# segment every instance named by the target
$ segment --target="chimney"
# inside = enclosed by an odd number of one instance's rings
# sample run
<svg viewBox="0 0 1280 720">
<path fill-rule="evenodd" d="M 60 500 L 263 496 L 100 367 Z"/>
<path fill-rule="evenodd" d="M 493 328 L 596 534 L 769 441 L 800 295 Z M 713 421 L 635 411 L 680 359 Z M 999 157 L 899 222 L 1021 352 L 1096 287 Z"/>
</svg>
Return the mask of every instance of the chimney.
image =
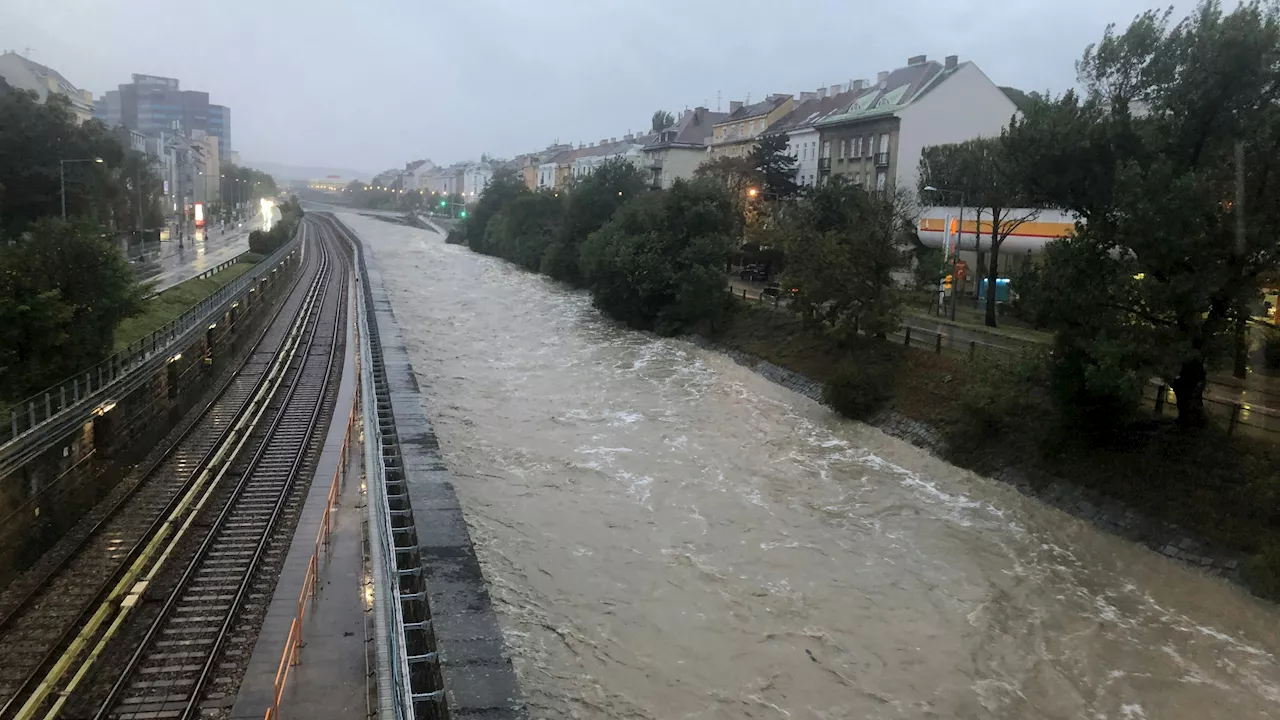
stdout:
<svg viewBox="0 0 1280 720">
<path fill-rule="evenodd" d="M 609 140 L 610 144 L 615 144 L 617 141 L 616 137 L 611 137 Z"/>
<path fill-rule="evenodd" d="M 861 91 L 866 87 L 867 83 L 866 79 L 859 79 L 850 82 L 850 91 Z"/>
<path fill-rule="evenodd" d="M 629 133 L 625 135 L 624 136 L 624 141 L 630 141 L 634 138 L 633 134 Z"/>
<path fill-rule="evenodd" d="M 958 62 L 958 55 L 950 55 L 945 57 L 945 69 L 953 69 L 957 66 Z"/>
<path fill-rule="evenodd" d="M 827 95 L 827 87 L 821 87 L 816 90 L 815 94 L 818 99 L 824 99 Z"/>
<path fill-rule="evenodd" d="M 817 99 L 817 92 L 808 91 L 806 92 L 801 92 L 799 99 L 802 102 L 813 100 Z"/>
<path fill-rule="evenodd" d="M 838 84 L 830 87 L 829 92 L 830 96 L 834 97 L 842 92 L 842 86 Z"/>
<path fill-rule="evenodd" d="M 927 61 L 927 55 L 916 55 L 918 56 L 909 57 L 907 61 L 907 66 L 913 66 L 923 64 Z"/>
<path fill-rule="evenodd" d="M 743 101 L 730 101 L 729 105 L 729 109 L 730 113 L 734 112 L 740 109 L 743 105 Z"/>
<path fill-rule="evenodd" d="M 881 71 L 877 73 L 877 84 L 883 89 L 889 75 L 889 71 Z"/>
</svg>

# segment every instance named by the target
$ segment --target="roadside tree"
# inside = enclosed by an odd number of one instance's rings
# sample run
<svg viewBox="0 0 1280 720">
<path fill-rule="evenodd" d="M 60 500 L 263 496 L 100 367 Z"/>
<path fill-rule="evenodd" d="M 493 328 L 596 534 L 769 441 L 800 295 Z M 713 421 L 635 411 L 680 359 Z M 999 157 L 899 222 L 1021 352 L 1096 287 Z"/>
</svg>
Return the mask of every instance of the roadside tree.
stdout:
<svg viewBox="0 0 1280 720">
<path fill-rule="evenodd" d="M 1259 289 L 1259 279 L 1280 264 L 1280 102 L 1280 4 L 1248 1 L 1226 14 L 1212 1 L 1202 3 L 1185 19 L 1170 28 L 1169 13 L 1143 13 L 1122 34 L 1109 27 L 1099 43 L 1088 48 L 1077 66 L 1083 94 L 1031 102 L 1004 137 L 1006 151 L 1019 158 L 1023 184 L 1034 203 L 1069 209 L 1084 218 L 1075 235 L 1047 254 L 1037 281 L 1056 290 L 1035 307 L 1035 315 L 1059 334 L 1059 354 L 1081 365 L 1069 378 L 1161 376 L 1175 392 L 1181 424 L 1196 428 L 1206 421 L 1203 399 L 1209 370 L 1229 355 Z"/>
<path fill-rule="evenodd" d="M 924 189 L 930 186 L 963 193 L 966 207 L 974 213 L 976 222 L 979 268 L 983 266 L 982 235 L 986 233 L 988 257 L 985 320 L 987 326 L 996 327 L 996 287 L 998 276 L 1000 250 L 1005 240 L 1022 225 L 1039 217 L 1039 210 L 1027 208 L 1028 200 L 1023 191 L 1021 172 L 1015 166 L 1018 156 L 1008 153 L 1001 138 L 979 138 L 960 143 L 932 146 L 923 149 L 920 164 L 919 196 L 922 204 L 937 202 L 936 192 Z M 983 225 L 984 213 L 989 221 Z"/>
<path fill-rule="evenodd" d="M 869 192 L 838 175 L 803 198 L 780 230 L 787 259 L 784 283 L 799 290 L 792 300 L 792 308 L 807 321 L 826 323 L 845 341 L 852 341 L 859 332 L 882 338 L 898 326 L 901 299 L 892 274 L 906 266 L 908 258 L 903 242 L 904 217 L 902 200 L 893 196 Z"/>
</svg>

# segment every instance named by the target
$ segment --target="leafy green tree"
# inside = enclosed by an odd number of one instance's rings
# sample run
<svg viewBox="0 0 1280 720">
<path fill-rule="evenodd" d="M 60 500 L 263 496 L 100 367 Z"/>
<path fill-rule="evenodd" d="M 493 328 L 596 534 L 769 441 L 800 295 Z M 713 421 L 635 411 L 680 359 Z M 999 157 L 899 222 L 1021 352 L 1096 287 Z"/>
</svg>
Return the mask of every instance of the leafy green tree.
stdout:
<svg viewBox="0 0 1280 720">
<path fill-rule="evenodd" d="M 1048 254 L 1039 276 L 1042 288 L 1035 312 L 1059 335 L 1060 357 L 1072 358 L 1084 367 L 1076 376 L 1106 376 L 1105 387 L 1134 393 L 1125 378 L 1163 377 L 1176 394 L 1180 422 L 1193 427 L 1205 423 L 1203 399 L 1208 371 L 1230 353 L 1234 338 L 1258 292 L 1259 278 L 1280 264 L 1280 92 L 1280 4 L 1248 1 L 1225 15 L 1217 2 L 1208 1 L 1171 28 L 1168 13 L 1143 13 L 1122 34 L 1109 27 L 1100 43 L 1089 47 L 1077 67 L 1083 92 L 1030 103 L 1023 117 L 1014 121 L 1005 138 L 1007 152 L 1019 156 L 1024 186 L 1035 202 L 1072 210 L 1084 218 L 1075 235 Z M 1243 150 L 1243 184 L 1235 183 L 1237 146 Z"/>
<path fill-rule="evenodd" d="M 907 257 L 901 242 L 906 221 L 900 201 L 895 196 L 870 193 L 837 175 L 801 200 L 780 231 L 787 260 L 785 284 L 799 289 L 791 306 L 808 321 L 826 323 L 847 341 L 852 341 L 860 331 L 880 338 L 897 327 L 901 299 L 892 274 L 906 265 Z"/>
<path fill-rule="evenodd" d="M 783 133 L 762 136 L 749 156 L 750 164 L 761 180 L 760 194 L 769 200 L 782 200 L 791 198 L 798 194 L 800 189 L 796 179 L 796 159 L 789 154 L 788 147 L 789 136 Z"/>
<path fill-rule="evenodd" d="M 719 322 L 725 309 L 726 294 L 723 268 L 731 249 L 732 210 L 726 190 L 714 183 L 677 181 L 671 189 L 638 195 L 621 207 L 607 224 L 589 236 L 581 249 L 581 266 L 584 280 L 598 308 L 631 326 L 668 335 Z"/>
<path fill-rule="evenodd" d="M 564 216 L 564 204 L 557 193 L 543 191 L 521 193 L 509 204 L 492 217 L 488 225 L 488 244 L 495 254 L 512 261 L 529 270 L 538 271 L 547 248 L 557 235 Z"/>
<path fill-rule="evenodd" d="M 77 124 L 66 98 L 54 94 L 44 104 L 36 103 L 34 92 L 16 90 L 0 98 L 0 187 L 4 188 L 0 201 L 0 228 L 14 236 L 40 217 L 61 216 L 60 161 L 102 158 L 104 163 L 80 162 L 66 165 L 66 205 L 69 215 L 85 216 L 106 224 L 113 219 L 109 188 L 113 169 L 119 168 L 125 150 L 100 121 Z"/>
<path fill-rule="evenodd" d="M 1001 138 L 978 138 L 955 144 L 930 146 L 923 149 L 920 164 L 919 194 L 922 203 L 936 201 L 935 192 L 924 190 L 928 185 L 963 193 L 966 207 L 975 213 L 979 234 L 988 234 L 989 264 L 987 268 L 987 283 L 985 325 L 996 328 L 996 283 L 998 276 L 1000 250 L 1005 240 L 1022 225 L 1038 217 L 1039 210 L 1027 207 L 1028 199 L 1023 191 L 1022 174 L 1016 166 L 1018 156 L 1008 153 Z M 979 267 L 982 263 L 981 240 L 978 240 Z M 984 229 L 982 218 L 984 214 L 990 219 Z"/>
<path fill-rule="evenodd" d="M 631 163 L 619 157 L 605 162 L 594 172 L 574 184 L 567 194 L 563 221 L 555 240 L 548 246 L 541 265 L 542 271 L 556 279 L 573 284 L 582 284 L 582 278 L 579 263 L 581 245 L 591 233 L 604 226 L 623 204 L 646 191 L 646 183 L 643 174 Z"/>
<path fill-rule="evenodd" d="M 12 242 L 0 245 L 0 394 L 13 400 L 59 381 L 106 358 L 112 350 L 115 328 L 121 320 L 139 310 L 142 293 L 125 258 L 107 238 L 102 227 L 83 220 L 67 222 L 52 217 L 35 222 Z"/>
<path fill-rule="evenodd" d="M 510 169 L 502 168 L 494 173 L 489 183 L 464 222 L 464 229 L 469 247 L 473 250 L 487 254 L 496 254 L 491 246 L 488 234 L 488 224 L 499 212 L 521 195 L 529 192 L 521 179 Z"/>
<path fill-rule="evenodd" d="M 754 218 L 754 206 L 748 193 L 751 188 L 759 188 L 763 178 L 748 157 L 723 156 L 703 163 L 694 170 L 694 178 L 711 180 L 727 189 L 733 211 L 734 226 L 731 235 L 742 243 L 746 241 L 747 227 Z"/>
<path fill-rule="evenodd" d="M 651 130 L 655 133 L 659 132 L 674 125 L 675 119 L 671 113 L 663 110 L 658 110 L 653 115 L 651 121 Z"/>
</svg>

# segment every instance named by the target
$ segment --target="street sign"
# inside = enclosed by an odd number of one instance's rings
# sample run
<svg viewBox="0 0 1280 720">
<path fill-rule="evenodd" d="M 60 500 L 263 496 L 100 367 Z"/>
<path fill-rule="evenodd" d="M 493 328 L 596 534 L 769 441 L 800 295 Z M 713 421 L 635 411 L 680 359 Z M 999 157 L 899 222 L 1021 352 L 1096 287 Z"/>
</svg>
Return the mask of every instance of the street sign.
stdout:
<svg viewBox="0 0 1280 720">
<path fill-rule="evenodd" d="M 958 280 L 962 281 L 967 279 L 967 263 L 962 260 L 956 262 L 955 269 L 955 274 Z"/>
</svg>

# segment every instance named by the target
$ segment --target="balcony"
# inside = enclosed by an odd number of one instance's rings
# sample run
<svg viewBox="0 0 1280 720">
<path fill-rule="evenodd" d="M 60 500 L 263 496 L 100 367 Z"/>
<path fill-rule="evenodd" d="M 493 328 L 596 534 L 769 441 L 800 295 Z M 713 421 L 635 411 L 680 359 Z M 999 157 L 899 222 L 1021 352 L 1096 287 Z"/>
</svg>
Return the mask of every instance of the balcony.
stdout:
<svg viewBox="0 0 1280 720">
<path fill-rule="evenodd" d="M 889 164 L 889 152 L 881 152 L 874 155 L 874 165 L 877 167 L 887 167 Z"/>
<path fill-rule="evenodd" d="M 828 156 L 827 158 L 820 158 L 818 161 L 818 170 L 821 172 L 829 172 L 831 168 L 831 160 Z"/>
</svg>

